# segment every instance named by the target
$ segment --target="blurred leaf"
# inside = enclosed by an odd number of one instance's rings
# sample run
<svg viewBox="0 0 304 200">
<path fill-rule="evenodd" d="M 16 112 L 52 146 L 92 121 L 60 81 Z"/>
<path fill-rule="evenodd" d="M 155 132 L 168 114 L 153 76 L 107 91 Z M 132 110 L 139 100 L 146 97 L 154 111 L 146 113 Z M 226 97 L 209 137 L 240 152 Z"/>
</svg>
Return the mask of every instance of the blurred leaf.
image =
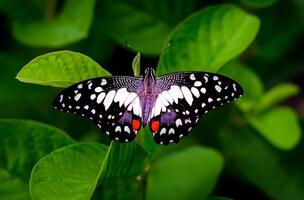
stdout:
<svg viewBox="0 0 304 200">
<path fill-rule="evenodd" d="M 207 199 L 209 200 L 233 200 L 233 199 L 225 197 L 215 196 L 217 197 L 211 197 Z"/>
<path fill-rule="evenodd" d="M 178 25 L 167 39 L 167 43 L 172 40 L 172 47 L 161 56 L 158 66 L 158 74 L 176 71 L 208 71 L 215 72 L 219 70 L 225 63 L 245 50 L 254 38 L 259 28 L 259 20 L 254 16 L 246 13 L 237 7 L 230 5 L 219 5 L 210 7 L 192 15 Z"/>
<path fill-rule="evenodd" d="M 261 99 L 262 97 L 263 89 L 263 85 L 260 79 L 256 73 L 246 66 L 238 62 L 233 61 L 235 62 L 230 62 L 223 66 L 219 72 L 220 73 L 222 73 L 235 80 L 242 86 L 244 90 L 244 94 L 241 99 L 237 101 L 237 105 L 239 106 L 242 111 L 247 112 L 251 109 L 256 107 L 257 101 Z"/>
<path fill-rule="evenodd" d="M 304 197 L 303 166 L 298 164 L 297 167 L 291 167 L 291 162 L 296 162 L 296 159 L 290 160 L 282 159 L 278 156 L 283 153 L 276 150 L 259 136 L 249 127 L 235 127 L 237 128 L 223 129 L 220 133 L 220 140 L 226 160 L 227 167 L 234 176 L 240 178 L 244 181 L 248 182 L 269 196 L 270 199 L 285 200 L 294 200 L 301 199 Z M 298 153 L 295 157 L 299 157 Z"/>
<path fill-rule="evenodd" d="M 35 166 L 33 170 L 30 182 L 31 192 L 34 199 L 54 199 L 58 200 L 63 199 L 91 199 L 99 181 L 108 178 L 127 176 L 134 176 L 140 174 L 143 170 L 147 155 L 143 149 L 136 143 L 120 144 L 113 141 L 109 147 L 99 144 L 83 144 L 71 145 L 53 152 L 39 161 Z"/>
<path fill-rule="evenodd" d="M 146 198 L 147 200 L 154 199 L 195 199 L 204 199 L 209 195 L 215 185 L 222 168 L 223 162 L 221 155 L 216 150 L 195 146 L 197 147 L 191 147 L 179 152 L 173 153 L 163 157 L 152 166 L 147 181 Z"/>
<path fill-rule="evenodd" d="M 41 159 L 35 166 L 33 170 L 30 182 L 30 187 L 31 195 L 33 200 L 39 199 L 48 200 L 60 200 L 62 199 L 67 200 L 71 199 L 90 200 L 97 185 L 104 166 L 108 148 L 104 145 L 98 144 L 74 144 L 55 151 Z"/>
<path fill-rule="evenodd" d="M 95 0 L 78 0 L 76 4 L 74 0 L 67 0 L 64 5 L 60 14 L 55 18 L 49 21 L 45 20 L 45 21 L 30 22 L 26 23 L 16 22 L 13 25 L 13 34 L 16 39 L 23 43 L 27 45 L 39 47 L 59 47 L 76 42 L 86 37 L 88 33 L 91 23 L 93 16 Z"/>
<path fill-rule="evenodd" d="M 94 61 L 90 58 L 82 54 L 69 51 L 58 51 L 56 52 L 50 53 L 37 57 L 30 62 L 21 69 L 16 78 L 20 81 L 24 82 L 57 87 L 66 87 L 74 83 L 87 79 L 100 76 L 106 76 L 111 74 L 101 67 Z"/>
<path fill-rule="evenodd" d="M 143 195 L 144 189 L 140 182 L 135 178 L 133 177 L 129 178 L 119 178 L 118 176 L 118 178 L 106 180 L 103 182 L 99 196 L 94 198 L 97 200 L 103 199 L 104 200 L 141 200 L 143 199 Z"/>
<path fill-rule="evenodd" d="M 262 22 L 260 31 L 258 36 L 256 39 L 257 51 L 257 55 L 255 55 L 255 60 L 260 59 L 265 62 L 265 61 L 272 62 L 276 62 L 280 59 L 284 58 L 291 50 L 293 50 L 302 36 L 304 31 L 304 24 L 300 14 L 304 11 L 298 10 L 298 6 L 294 4 L 294 1 L 278 1 L 278 3 L 273 7 L 265 12 L 261 12 L 259 16 Z M 279 62 L 273 65 L 267 67 L 271 75 L 278 67 Z M 262 70 L 267 72 L 267 68 Z M 289 23 L 292 21 L 294 23 Z"/>
<path fill-rule="evenodd" d="M 124 41 L 128 41 L 134 49 L 135 51 L 150 55 L 158 55 L 161 51 L 162 46 L 166 38 L 177 23 L 186 16 L 190 14 L 195 8 L 195 0 L 182 0 L 173 2 L 170 0 L 157 0 L 159 1 L 151 0 L 147 1 L 135 0 L 126 1 L 122 0 L 107 0 L 102 6 L 103 23 L 110 36 L 117 42 L 122 45 L 124 45 Z"/>
<path fill-rule="evenodd" d="M 258 111 L 262 111 L 270 108 L 277 104 L 278 104 L 292 96 L 293 96 L 299 93 L 300 92 L 300 88 L 297 85 L 288 83 L 282 83 L 280 84 L 275 86 L 268 91 L 264 93 L 259 103 L 256 108 Z"/>
<path fill-rule="evenodd" d="M 133 72 L 135 77 L 139 77 L 140 75 L 140 53 L 137 53 L 133 60 L 132 65 Z"/>
<path fill-rule="evenodd" d="M 272 5 L 276 3 L 279 0 L 241 0 L 242 3 L 248 6 L 255 8 L 264 8 Z"/>
<path fill-rule="evenodd" d="M 0 182 L 1 180 L 0 189 L 0 195 L 1 199 L 10 200 L 17 200 L 30 199 L 28 187 L 28 182 L 30 178 L 31 170 L 34 165 L 40 158 L 54 150 L 63 146 L 73 143 L 73 140 L 62 131 L 56 128 L 36 122 L 27 120 L 0 120 Z"/>
<path fill-rule="evenodd" d="M 37 19 L 37 18 L 42 16 L 43 14 L 43 9 L 45 2 L 46 1 L 36 1 L 32 0 L 28 1 L 27 2 L 26 6 L 20 6 L 20 1 L 18 0 L 1 0 L 0 3 L 0 10 L 2 14 L 2 12 L 12 20 L 17 20 L 21 22 L 26 22 Z"/>
<path fill-rule="evenodd" d="M 300 140 L 301 135 L 301 131 L 299 123 L 297 117 L 296 113 L 291 109 L 286 107 L 276 108 L 269 111 L 254 117 L 249 120 L 249 123 L 272 144 L 277 147 L 284 150 L 288 150 L 293 148 L 297 145 Z"/>
</svg>

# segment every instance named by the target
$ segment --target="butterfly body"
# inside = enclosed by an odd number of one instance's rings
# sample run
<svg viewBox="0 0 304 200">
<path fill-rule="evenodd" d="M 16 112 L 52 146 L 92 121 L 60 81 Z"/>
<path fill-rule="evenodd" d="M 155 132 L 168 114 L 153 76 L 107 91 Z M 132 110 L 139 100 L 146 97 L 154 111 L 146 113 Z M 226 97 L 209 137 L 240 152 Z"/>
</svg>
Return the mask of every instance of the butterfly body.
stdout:
<svg viewBox="0 0 304 200">
<path fill-rule="evenodd" d="M 59 110 L 72 113 L 83 116 L 91 120 L 112 140 L 117 140 L 121 142 L 129 142 L 133 140 L 141 126 L 149 125 L 155 141 L 160 144 L 177 143 L 181 138 L 189 133 L 203 115 L 217 107 L 230 102 L 240 97 L 243 93 L 241 86 L 236 82 L 229 78 L 219 74 L 204 72 L 178 72 L 156 77 L 153 68 L 147 68 L 143 76 L 139 77 L 118 76 L 106 77 L 101 77 L 83 81 L 75 84 L 66 89 L 55 98 L 54 105 Z"/>
</svg>

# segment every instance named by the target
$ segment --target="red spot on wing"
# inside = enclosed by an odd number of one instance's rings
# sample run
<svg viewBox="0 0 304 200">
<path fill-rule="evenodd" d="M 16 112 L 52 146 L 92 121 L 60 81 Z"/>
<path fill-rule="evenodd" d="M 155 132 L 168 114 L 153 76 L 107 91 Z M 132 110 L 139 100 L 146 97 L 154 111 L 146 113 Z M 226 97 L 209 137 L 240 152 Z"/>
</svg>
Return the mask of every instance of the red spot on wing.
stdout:
<svg viewBox="0 0 304 200">
<path fill-rule="evenodd" d="M 151 130 L 155 133 L 157 133 L 159 128 L 160 122 L 158 121 L 152 121 L 151 124 Z"/>
<path fill-rule="evenodd" d="M 133 131 L 138 131 L 140 127 L 141 123 L 140 124 L 140 120 L 136 119 L 133 119 L 132 122 L 132 127 Z"/>
</svg>

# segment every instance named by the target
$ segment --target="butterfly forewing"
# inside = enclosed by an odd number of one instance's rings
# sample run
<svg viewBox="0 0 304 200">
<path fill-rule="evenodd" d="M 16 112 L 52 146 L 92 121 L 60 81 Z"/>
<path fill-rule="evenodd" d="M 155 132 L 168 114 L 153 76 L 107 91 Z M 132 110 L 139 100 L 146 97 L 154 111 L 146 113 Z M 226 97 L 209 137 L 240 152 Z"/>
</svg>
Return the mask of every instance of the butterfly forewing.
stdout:
<svg viewBox="0 0 304 200">
<path fill-rule="evenodd" d="M 176 143 L 184 136 L 188 134 L 197 123 L 201 117 L 201 116 L 214 109 L 220 106 L 230 102 L 238 98 L 243 94 L 243 90 L 239 84 L 231 79 L 222 75 L 218 74 L 203 72 L 187 72 L 183 73 L 175 73 L 162 76 L 156 79 L 156 86 L 158 94 L 151 115 L 151 121 L 150 126 L 156 142 L 161 144 Z M 156 122 L 160 125 L 155 128 Z"/>
<path fill-rule="evenodd" d="M 134 123 L 135 121 L 137 126 L 141 124 L 141 117 L 142 113 L 139 101 L 139 98 L 136 92 L 136 88 L 138 88 L 139 83 L 139 79 L 132 77 L 112 76 L 114 77 L 101 77 L 88 80 L 77 83 L 66 89 L 57 96 L 54 101 L 54 107 L 59 110 L 83 116 L 91 120 L 112 140 L 117 140 L 121 142 L 126 142 L 131 141 L 135 138 L 138 126 L 134 128 Z"/>
</svg>

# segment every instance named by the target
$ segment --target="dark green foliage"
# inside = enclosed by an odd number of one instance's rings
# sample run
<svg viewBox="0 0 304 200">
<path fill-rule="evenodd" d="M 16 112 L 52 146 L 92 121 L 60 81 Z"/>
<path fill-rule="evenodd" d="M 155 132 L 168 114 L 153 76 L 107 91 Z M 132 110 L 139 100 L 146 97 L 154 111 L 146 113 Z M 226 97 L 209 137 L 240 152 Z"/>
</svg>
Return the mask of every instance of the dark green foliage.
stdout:
<svg viewBox="0 0 304 200">
<path fill-rule="evenodd" d="M 205 199 L 209 200 L 262 199 L 295 200 L 304 199 L 304 163 L 301 127 L 303 123 L 303 113 L 299 104 L 303 82 L 303 60 L 304 4 L 297 0 L 285 1 L 269 0 L 263 1 L 245 0 L 224 2 L 217 1 L 179 0 L 81 0 L 77 1 L 67 0 L 28 0 L 24 6 L 17 0 L 0 0 L 1 31 L 0 36 L 0 104 L 1 108 L 0 133 L 0 200 L 35 200 L 144 199 Z M 206 115 L 188 137 L 176 145 L 163 146 L 155 144 L 148 127 L 140 131 L 135 141 L 128 144 L 112 143 L 91 124 L 81 118 L 55 111 L 51 106 L 53 99 L 59 90 L 79 81 L 99 76 L 122 75 L 139 76 L 140 72 L 152 65 L 157 65 L 157 75 L 178 71 L 205 71 L 222 73 L 238 81 L 244 88 L 244 96 L 236 102 Z M 142 53 L 136 55 L 132 50 Z M 124 42 L 130 43 L 130 49 Z M 64 132 L 54 127 L 60 127 Z"/>
</svg>

